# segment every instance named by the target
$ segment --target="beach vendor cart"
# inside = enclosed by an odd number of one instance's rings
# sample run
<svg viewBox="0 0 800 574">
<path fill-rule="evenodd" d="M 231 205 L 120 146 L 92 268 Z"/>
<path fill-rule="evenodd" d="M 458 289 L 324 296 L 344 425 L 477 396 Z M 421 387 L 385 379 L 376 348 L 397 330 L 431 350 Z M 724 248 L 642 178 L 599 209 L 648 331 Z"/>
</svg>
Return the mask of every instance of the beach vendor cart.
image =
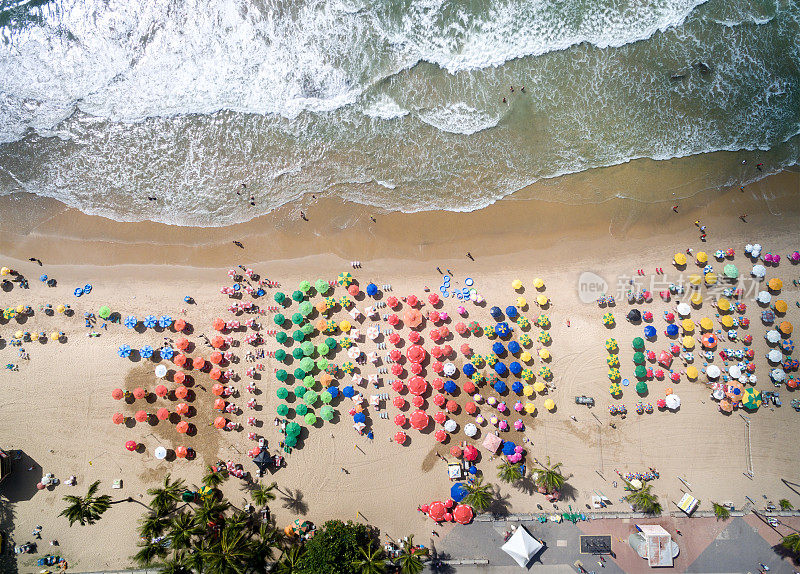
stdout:
<svg viewBox="0 0 800 574">
<path fill-rule="evenodd" d="M 696 510 L 699 505 L 699 500 L 692 496 L 687 493 L 685 493 L 681 499 L 677 504 L 678 508 L 684 512 L 687 516 L 691 516 L 692 513 Z"/>
<path fill-rule="evenodd" d="M 308 533 L 314 528 L 312 523 L 308 521 L 304 520 L 297 519 L 288 525 L 284 528 L 284 532 L 286 536 L 292 538 L 296 536 L 302 537 Z"/>
</svg>

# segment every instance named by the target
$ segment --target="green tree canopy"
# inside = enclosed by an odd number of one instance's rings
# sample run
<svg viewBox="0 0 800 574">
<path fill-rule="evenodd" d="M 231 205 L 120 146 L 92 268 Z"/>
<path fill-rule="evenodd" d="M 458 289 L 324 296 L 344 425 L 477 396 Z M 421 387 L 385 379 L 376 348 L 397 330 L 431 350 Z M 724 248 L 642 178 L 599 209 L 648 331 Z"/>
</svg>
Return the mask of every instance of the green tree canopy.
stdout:
<svg viewBox="0 0 800 574">
<path fill-rule="evenodd" d="M 374 528 L 350 521 L 331 520 L 323 524 L 317 533 L 305 546 L 305 552 L 297 562 L 295 571 L 299 574 L 359 574 L 354 564 L 364 558 L 359 549 L 368 547 L 370 543 L 379 543 L 377 532 Z"/>
</svg>

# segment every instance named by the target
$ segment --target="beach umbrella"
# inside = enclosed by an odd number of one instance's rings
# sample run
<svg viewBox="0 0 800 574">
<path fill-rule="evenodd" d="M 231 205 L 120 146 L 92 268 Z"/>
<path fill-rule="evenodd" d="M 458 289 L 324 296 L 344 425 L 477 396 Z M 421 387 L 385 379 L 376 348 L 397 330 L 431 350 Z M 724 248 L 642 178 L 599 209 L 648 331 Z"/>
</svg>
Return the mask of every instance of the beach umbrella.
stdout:
<svg viewBox="0 0 800 574">
<path fill-rule="evenodd" d="M 539 376 L 545 379 L 548 379 L 552 377 L 552 372 L 549 367 L 543 366 L 539 368 L 538 375 Z"/>
<path fill-rule="evenodd" d="M 552 340 L 552 339 L 551 335 L 547 332 L 541 332 L 538 337 L 538 341 L 544 344 L 549 344 Z"/>
<path fill-rule="evenodd" d="M 320 409 L 320 417 L 325 421 L 331 421 L 334 416 L 334 409 L 330 405 L 324 404 Z"/>
<path fill-rule="evenodd" d="M 115 412 L 112 416 L 112 422 L 117 425 L 121 424 L 124 422 L 125 418 L 123 414 L 118 412 Z"/>
<path fill-rule="evenodd" d="M 135 413 L 135 417 L 134 417 L 137 422 L 144 422 L 148 420 L 149 416 L 145 411 L 141 410 L 140 410 Z"/>
<path fill-rule="evenodd" d="M 149 346 L 145 346 L 140 349 L 139 353 L 142 358 L 150 358 L 154 355 L 154 350 Z"/>
<path fill-rule="evenodd" d="M 635 372 L 635 376 L 639 379 L 643 379 L 647 377 L 647 371 L 645 367 L 641 365 L 640 365 L 636 367 Z"/>
<path fill-rule="evenodd" d="M 130 345 L 124 344 L 119 347 L 118 351 L 118 355 L 123 358 L 127 358 L 129 357 L 131 353 L 131 349 Z"/>
<path fill-rule="evenodd" d="M 509 325 L 505 322 L 499 322 L 495 327 L 495 331 L 498 336 L 504 338 L 510 336 L 511 332 Z"/>
<path fill-rule="evenodd" d="M 773 312 L 770 310 L 766 310 L 762 312 L 761 317 L 762 321 L 766 324 L 770 324 L 775 320 L 775 316 Z"/>
<path fill-rule="evenodd" d="M 751 270 L 751 274 L 755 277 L 759 278 L 763 278 L 766 274 L 766 270 L 765 266 L 760 264 L 755 264 Z"/>
<path fill-rule="evenodd" d="M 640 352 L 636 352 L 633 356 L 633 360 L 634 364 L 636 364 L 640 365 L 645 363 L 645 357 L 644 353 Z"/>
<path fill-rule="evenodd" d="M 765 336 L 766 340 L 770 343 L 776 343 L 781 339 L 781 335 L 780 334 L 777 330 L 773 329 L 772 329 L 767 332 Z"/>
<path fill-rule="evenodd" d="M 645 343 L 644 345 L 644 341 L 641 337 L 637 337 L 633 339 L 632 344 L 634 350 L 640 350 L 644 349 Z"/>
<path fill-rule="evenodd" d="M 767 354 L 767 358 L 770 362 L 777 363 L 781 362 L 782 358 L 782 356 L 781 352 L 775 349 L 774 349 L 768 352 Z"/>
<path fill-rule="evenodd" d="M 554 400 L 547 398 L 544 403 L 544 407 L 549 411 L 552 411 L 555 407 L 556 406 Z"/>
<path fill-rule="evenodd" d="M 619 395 L 622 391 L 621 387 L 618 382 L 613 382 L 609 387 L 609 391 L 612 396 L 615 396 Z"/>
<path fill-rule="evenodd" d="M 302 427 L 298 423 L 294 422 L 289 422 L 286 427 L 286 432 L 287 436 L 291 436 L 296 437 L 301 433 Z"/>
<path fill-rule="evenodd" d="M 646 382 L 642 380 L 636 383 L 636 392 L 640 394 L 644 394 L 648 392 L 648 386 Z"/>
<path fill-rule="evenodd" d="M 338 275 L 337 280 L 338 284 L 346 287 L 352 284 L 354 280 L 352 275 L 348 272 L 343 272 Z"/>
<path fill-rule="evenodd" d="M 304 415 L 304 420 L 307 425 L 312 426 L 317 422 L 317 418 L 315 414 L 310 412 L 309 412 Z"/>
<path fill-rule="evenodd" d="M 687 349 L 692 349 L 695 345 L 695 341 L 693 337 L 689 336 L 685 336 L 682 341 L 682 345 Z"/>
<path fill-rule="evenodd" d="M 627 317 L 627 319 L 632 322 L 636 322 L 641 321 L 642 317 L 642 316 L 641 312 L 637 309 L 632 309 L 628 312 Z"/>
<path fill-rule="evenodd" d="M 183 434 L 187 433 L 190 427 L 188 422 L 186 421 L 180 421 L 176 426 L 176 431 L 181 434 Z"/>
<path fill-rule="evenodd" d="M 330 286 L 327 282 L 320 278 L 315 281 L 314 286 L 317 292 L 323 295 L 327 292 Z"/>
<path fill-rule="evenodd" d="M 429 416 L 423 410 L 418 410 L 411 414 L 410 419 L 410 423 L 412 427 L 417 430 L 422 430 L 426 428 L 429 424 Z"/>
<path fill-rule="evenodd" d="M 159 317 L 158 322 L 159 327 L 164 328 L 168 328 L 173 324 L 173 320 L 171 316 L 163 315 Z"/>
<path fill-rule="evenodd" d="M 295 411 L 298 416 L 305 416 L 305 415 L 308 411 L 308 407 L 306 404 L 300 403 L 295 407 Z"/>
<path fill-rule="evenodd" d="M 300 290 L 294 290 L 292 294 L 292 300 L 296 302 L 299 302 L 304 300 L 304 295 L 302 291 Z"/>
<path fill-rule="evenodd" d="M 613 368 L 619 368 L 620 364 L 620 363 L 619 359 L 617 355 L 608 355 L 606 361 L 607 359 L 607 363 L 608 367 Z"/>
<path fill-rule="evenodd" d="M 153 315 L 147 315 L 143 320 L 143 325 L 147 328 L 154 328 L 157 324 L 157 318 Z"/>
<path fill-rule="evenodd" d="M 442 443 L 446 441 L 448 437 L 447 433 L 444 430 L 440 429 L 435 431 L 434 436 L 434 440 L 437 442 Z"/>
<path fill-rule="evenodd" d="M 611 368 L 608 372 L 608 377 L 611 381 L 615 381 L 619 380 L 621 376 L 620 372 L 618 368 Z"/>
<path fill-rule="evenodd" d="M 742 405 L 745 409 L 752 410 L 756 409 L 761 406 L 762 402 L 762 396 L 761 392 L 753 388 L 748 388 L 743 390 L 741 401 L 742 401 Z"/>
<path fill-rule="evenodd" d="M 281 304 L 285 301 L 286 297 L 285 293 L 279 291 L 275 293 L 273 298 L 276 303 Z"/>
<path fill-rule="evenodd" d="M 793 330 L 793 326 L 791 322 L 787 321 L 782 321 L 779 326 L 779 329 L 781 333 L 788 336 L 788 335 L 792 334 Z"/>
<path fill-rule="evenodd" d="M 162 347 L 159 351 L 159 353 L 162 359 L 167 360 L 171 360 L 175 354 L 175 350 L 169 347 Z"/>
<path fill-rule="evenodd" d="M 427 391 L 428 383 L 420 376 L 414 376 L 409 380 L 408 385 L 409 392 L 414 395 L 418 396 L 423 394 Z"/>
<path fill-rule="evenodd" d="M 782 340 L 780 344 L 783 351 L 788 354 L 789 353 L 793 352 L 793 351 L 795 347 L 792 339 L 784 339 L 786 340 Z"/>
<path fill-rule="evenodd" d="M 781 290 L 783 286 L 782 280 L 776 277 L 769 280 L 768 284 L 768 288 L 772 291 L 776 292 Z"/>
<path fill-rule="evenodd" d="M 739 274 L 738 268 L 734 265 L 729 263 L 724 266 L 723 271 L 724 275 L 729 278 L 733 279 L 738 278 Z"/>
<path fill-rule="evenodd" d="M 784 314 L 787 312 L 788 306 L 785 300 L 776 300 L 773 305 L 774 309 L 777 313 Z"/>
<path fill-rule="evenodd" d="M 98 316 L 102 319 L 107 319 L 111 314 L 111 309 L 107 306 L 101 306 L 98 311 Z"/>
<path fill-rule="evenodd" d="M 608 352 L 614 354 L 618 353 L 618 344 L 616 340 L 612 338 L 611 339 L 607 339 L 605 342 L 605 346 Z"/>
<path fill-rule="evenodd" d="M 175 409 L 176 414 L 180 415 L 182 416 L 187 414 L 189 410 L 189 406 L 185 403 L 180 403 L 176 405 L 176 411 Z"/>
<path fill-rule="evenodd" d="M 714 365 L 711 365 L 707 367 L 706 372 L 707 376 L 711 379 L 715 379 L 719 377 L 721 373 L 720 368 Z"/>
<path fill-rule="evenodd" d="M 162 407 L 157 410 L 156 416 L 158 420 L 165 420 L 169 418 L 169 414 L 170 414 L 169 410 L 166 408 Z"/>
<path fill-rule="evenodd" d="M 397 431 L 394 436 L 393 438 L 394 442 L 400 445 L 404 444 L 407 440 L 407 436 L 405 432 L 401 431 Z"/>
<path fill-rule="evenodd" d="M 125 448 L 129 451 L 133 452 L 134 451 L 138 448 L 138 443 L 135 442 L 137 441 L 129 440 L 125 442 Z"/>
<path fill-rule="evenodd" d="M 117 388 L 112 391 L 112 398 L 115 400 L 121 400 L 125 395 L 124 391 L 122 391 L 122 389 Z"/>
<path fill-rule="evenodd" d="M 607 326 L 613 326 L 615 323 L 615 319 L 613 313 L 608 312 L 603 315 L 603 324 Z"/>
</svg>

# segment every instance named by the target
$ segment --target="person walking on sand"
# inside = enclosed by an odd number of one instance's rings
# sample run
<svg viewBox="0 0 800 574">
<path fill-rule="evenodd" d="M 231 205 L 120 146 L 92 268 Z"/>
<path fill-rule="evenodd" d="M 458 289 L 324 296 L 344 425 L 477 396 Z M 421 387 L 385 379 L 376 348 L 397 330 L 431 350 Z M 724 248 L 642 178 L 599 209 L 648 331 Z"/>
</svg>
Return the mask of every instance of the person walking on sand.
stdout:
<svg viewBox="0 0 800 574">
<path fill-rule="evenodd" d="M 672 210 L 676 213 L 678 212 L 678 206 L 677 204 L 672 206 Z"/>
<path fill-rule="evenodd" d="M 467 256 L 470 260 L 474 261 L 474 257 L 472 256 L 470 252 L 467 252 Z"/>
</svg>

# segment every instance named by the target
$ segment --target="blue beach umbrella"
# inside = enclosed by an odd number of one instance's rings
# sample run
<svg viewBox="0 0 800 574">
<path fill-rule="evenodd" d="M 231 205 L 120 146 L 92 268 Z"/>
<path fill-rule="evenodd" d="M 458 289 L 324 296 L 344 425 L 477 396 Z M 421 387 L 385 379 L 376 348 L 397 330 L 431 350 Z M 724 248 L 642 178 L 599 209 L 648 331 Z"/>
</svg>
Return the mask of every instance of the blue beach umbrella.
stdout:
<svg viewBox="0 0 800 574">
<path fill-rule="evenodd" d="M 648 325 L 644 327 L 644 334 L 646 338 L 650 339 L 656 336 L 656 331 L 655 327 L 651 325 Z"/>
<path fill-rule="evenodd" d="M 357 423 L 365 423 L 366 419 L 365 414 L 363 413 L 356 413 L 354 416 L 354 422 Z"/>
<path fill-rule="evenodd" d="M 507 385 L 502 381 L 497 381 L 493 386 L 495 391 L 500 394 L 504 393 L 507 389 Z"/>
<path fill-rule="evenodd" d="M 156 317 L 153 315 L 148 315 L 143 319 L 143 323 L 146 328 L 153 328 L 157 325 L 158 321 Z"/>
<path fill-rule="evenodd" d="M 451 380 L 449 380 L 444 383 L 443 388 L 444 391 L 450 394 L 454 394 L 455 393 L 457 389 L 457 385 Z"/>
<path fill-rule="evenodd" d="M 515 375 L 519 375 L 522 371 L 522 367 L 520 363 L 516 361 L 510 363 L 509 367 L 509 371 L 513 374 Z"/>
<path fill-rule="evenodd" d="M 128 344 L 124 344 L 119 347 L 118 351 L 118 355 L 122 358 L 127 358 L 130 356 L 131 352 L 131 348 Z"/>
<path fill-rule="evenodd" d="M 502 362 L 498 362 L 493 367 L 495 372 L 500 376 L 504 376 L 508 374 L 508 370 L 507 366 L 503 363 Z"/>
<path fill-rule="evenodd" d="M 512 341 L 508 343 L 508 349 L 509 353 L 513 354 L 517 354 L 521 352 L 521 348 L 519 343 L 516 341 Z"/>
<path fill-rule="evenodd" d="M 518 314 L 517 308 L 513 306 L 508 306 L 506 309 L 506 314 L 510 319 L 514 319 Z"/>
<path fill-rule="evenodd" d="M 332 398 L 336 398 L 338 396 L 339 392 L 339 388 L 334 386 L 332 386 L 327 388 L 327 392 L 330 393 L 330 394 Z"/>
<path fill-rule="evenodd" d="M 469 492 L 463 483 L 457 482 L 452 485 L 450 492 L 450 497 L 454 502 L 459 503 Z"/>
<path fill-rule="evenodd" d="M 496 325 L 495 330 L 496 334 L 503 339 L 511 334 L 511 330 L 509 326 L 506 322 L 501 322 Z"/>
<path fill-rule="evenodd" d="M 159 318 L 158 323 L 159 327 L 164 328 L 168 328 L 172 325 L 173 321 L 172 317 L 165 315 L 163 315 Z"/>
<path fill-rule="evenodd" d="M 176 352 L 170 347 L 164 347 L 160 349 L 160 355 L 163 359 L 167 360 L 171 360 Z"/>
<path fill-rule="evenodd" d="M 476 372 L 476 368 L 470 363 L 465 363 L 462 369 L 463 372 L 466 376 L 470 377 Z"/>
<path fill-rule="evenodd" d="M 343 396 L 347 398 L 352 398 L 355 394 L 355 392 L 353 386 L 348 385 L 343 388 L 342 391 Z"/>
<path fill-rule="evenodd" d="M 492 351 L 499 356 L 506 352 L 505 346 L 500 341 L 493 343 L 492 347 Z"/>
<path fill-rule="evenodd" d="M 154 352 L 153 348 L 149 346 L 145 346 L 140 349 L 140 356 L 143 358 L 150 358 L 153 356 Z"/>
<path fill-rule="evenodd" d="M 673 324 L 669 324 L 666 329 L 666 332 L 668 336 L 672 337 L 677 336 L 679 331 L 679 327 L 677 325 Z"/>
<path fill-rule="evenodd" d="M 42 282 L 46 282 L 48 278 L 47 275 L 44 274 L 40 276 L 40 281 Z"/>
<path fill-rule="evenodd" d="M 473 475 L 476 475 L 477 473 L 477 468 L 475 465 L 471 465 L 469 468 L 468 472 Z"/>
<path fill-rule="evenodd" d="M 522 382 L 518 381 L 517 381 L 512 384 L 512 390 L 513 392 L 519 394 L 523 392 L 524 386 Z"/>
<path fill-rule="evenodd" d="M 124 321 L 124 323 L 125 327 L 130 328 L 134 328 L 138 322 L 138 319 L 134 316 L 127 316 Z"/>
<path fill-rule="evenodd" d="M 366 292 L 368 296 L 373 297 L 377 294 L 378 290 L 377 286 L 373 283 L 369 283 L 366 288 Z"/>
<path fill-rule="evenodd" d="M 507 456 L 512 455 L 515 453 L 515 449 L 516 447 L 515 443 L 510 441 L 506 441 L 503 445 L 502 450 L 503 454 Z"/>
<path fill-rule="evenodd" d="M 502 312 L 500 308 L 496 306 L 493 306 L 490 310 L 491 317 L 495 319 L 495 320 L 499 320 L 502 316 Z"/>
</svg>

